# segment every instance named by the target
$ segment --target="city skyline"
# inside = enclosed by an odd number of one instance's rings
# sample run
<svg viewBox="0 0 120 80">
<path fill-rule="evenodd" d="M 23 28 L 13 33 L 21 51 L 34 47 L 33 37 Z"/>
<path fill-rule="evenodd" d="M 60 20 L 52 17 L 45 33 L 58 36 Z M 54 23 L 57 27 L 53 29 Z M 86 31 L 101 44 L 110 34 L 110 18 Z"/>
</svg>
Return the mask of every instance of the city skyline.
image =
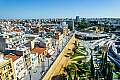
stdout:
<svg viewBox="0 0 120 80">
<path fill-rule="evenodd" d="M 120 17 L 119 13 L 120 15 L 119 7 L 120 9 L 120 1 L 118 0 L 0 0 L 0 10 L 1 10 L 0 14 L 0 18 L 56 18 L 54 17 L 61 18 L 66 18 L 64 17 L 74 18 L 79 15 L 81 17 L 95 18 L 102 17 L 109 17 L 118 18 Z"/>
</svg>

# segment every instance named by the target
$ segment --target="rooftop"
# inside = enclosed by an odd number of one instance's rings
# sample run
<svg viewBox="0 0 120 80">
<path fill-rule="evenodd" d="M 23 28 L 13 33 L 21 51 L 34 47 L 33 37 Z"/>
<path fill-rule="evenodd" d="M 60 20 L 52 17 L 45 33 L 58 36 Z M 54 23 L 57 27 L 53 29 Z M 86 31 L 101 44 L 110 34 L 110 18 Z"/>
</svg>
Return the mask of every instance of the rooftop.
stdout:
<svg viewBox="0 0 120 80">
<path fill-rule="evenodd" d="M 5 58 L 12 59 L 13 62 L 17 60 L 17 59 L 20 57 L 13 54 L 8 54 L 4 56 Z"/>
<path fill-rule="evenodd" d="M 8 59 L 3 59 L 2 62 L 0 58 L 0 68 L 9 62 L 11 61 Z"/>
<path fill-rule="evenodd" d="M 44 52 L 46 49 L 47 48 L 41 48 L 35 47 L 37 48 L 33 48 L 32 51 L 31 49 L 32 53 L 36 53 L 40 54 Z"/>
<path fill-rule="evenodd" d="M 22 30 L 15 28 L 14 28 L 10 31 L 13 32 L 22 32 Z"/>
</svg>

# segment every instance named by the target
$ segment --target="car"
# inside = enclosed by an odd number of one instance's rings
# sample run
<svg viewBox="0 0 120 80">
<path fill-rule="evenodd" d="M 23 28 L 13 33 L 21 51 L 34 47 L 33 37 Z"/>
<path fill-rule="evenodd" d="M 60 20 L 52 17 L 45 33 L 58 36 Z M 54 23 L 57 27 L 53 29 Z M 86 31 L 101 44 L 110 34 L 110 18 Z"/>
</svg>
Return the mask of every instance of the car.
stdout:
<svg viewBox="0 0 120 80">
<path fill-rule="evenodd" d="M 93 43 L 93 41 L 90 41 L 90 43 Z"/>
</svg>

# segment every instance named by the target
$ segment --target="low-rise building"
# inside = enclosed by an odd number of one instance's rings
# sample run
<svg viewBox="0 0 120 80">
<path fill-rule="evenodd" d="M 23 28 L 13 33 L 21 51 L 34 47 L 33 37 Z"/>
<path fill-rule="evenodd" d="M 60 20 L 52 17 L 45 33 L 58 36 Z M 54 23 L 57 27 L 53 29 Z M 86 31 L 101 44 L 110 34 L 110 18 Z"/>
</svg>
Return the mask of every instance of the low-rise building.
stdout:
<svg viewBox="0 0 120 80">
<path fill-rule="evenodd" d="M 42 63 L 44 61 L 47 54 L 47 48 L 42 48 L 36 47 L 31 50 L 32 54 L 31 53 L 32 62 L 32 66 L 33 68 L 38 64 Z"/>
</svg>

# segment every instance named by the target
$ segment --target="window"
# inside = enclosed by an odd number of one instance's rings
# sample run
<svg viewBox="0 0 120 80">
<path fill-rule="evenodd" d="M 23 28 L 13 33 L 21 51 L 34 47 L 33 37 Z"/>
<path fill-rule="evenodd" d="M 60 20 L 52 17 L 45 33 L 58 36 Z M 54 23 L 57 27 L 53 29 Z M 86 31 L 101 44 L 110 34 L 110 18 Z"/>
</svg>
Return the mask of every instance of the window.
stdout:
<svg viewBox="0 0 120 80">
<path fill-rule="evenodd" d="M 2 80 L 1 76 L 0 75 L 0 80 Z"/>
<path fill-rule="evenodd" d="M 44 56 L 44 51 L 43 54 Z"/>
<path fill-rule="evenodd" d="M 21 65 L 21 71 L 24 69 Z"/>
<path fill-rule="evenodd" d="M 11 78 L 14 79 L 14 76 L 12 74 Z"/>
<path fill-rule="evenodd" d="M 25 53 L 26 53 L 26 51 L 22 52 Z"/>
<path fill-rule="evenodd" d="M 19 66 L 19 63 L 16 63 L 16 66 Z"/>
<path fill-rule="evenodd" d="M 4 65 L 3 70 L 6 70 L 6 65 Z"/>
</svg>

